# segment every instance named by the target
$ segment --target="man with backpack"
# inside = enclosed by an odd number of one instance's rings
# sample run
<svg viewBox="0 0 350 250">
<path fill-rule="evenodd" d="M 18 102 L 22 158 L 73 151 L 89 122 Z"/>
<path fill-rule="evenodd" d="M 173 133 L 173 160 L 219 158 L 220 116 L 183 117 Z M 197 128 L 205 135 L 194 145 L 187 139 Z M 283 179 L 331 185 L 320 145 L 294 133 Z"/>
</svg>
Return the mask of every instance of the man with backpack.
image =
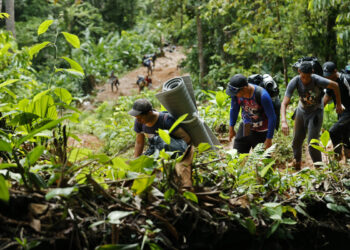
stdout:
<svg viewBox="0 0 350 250">
<path fill-rule="evenodd" d="M 140 156 L 143 152 L 146 137 L 148 138 L 149 146 L 148 150 L 143 154 L 147 155 L 151 155 L 163 149 L 163 148 L 167 151 L 178 151 L 182 153 L 186 150 L 188 144 L 190 143 L 191 139 L 185 130 L 179 126 L 174 129 L 170 135 L 171 137 L 171 141 L 170 145 L 166 144 L 160 137 L 158 133 L 158 129 L 169 130 L 176 121 L 174 117 L 170 113 L 166 112 L 158 112 L 152 108 L 152 104 L 146 99 L 139 99 L 134 102 L 132 109 L 128 113 L 136 118 L 134 125 L 134 131 L 137 133 L 135 146 L 134 157 Z"/>
<path fill-rule="evenodd" d="M 312 139 L 319 139 L 320 131 L 323 120 L 323 104 L 322 99 L 325 88 L 332 89 L 335 93 L 337 101 L 336 107 L 337 113 L 341 113 L 342 109 L 339 89 L 337 83 L 312 73 L 313 69 L 311 62 L 305 61 L 300 64 L 298 69 L 299 75 L 295 76 L 289 83 L 286 90 L 284 98 L 281 105 L 281 124 L 282 132 L 287 136 L 289 132 L 289 129 L 286 118 L 286 110 L 295 89 L 297 89 L 299 96 L 299 102 L 295 117 L 294 132 L 293 142 L 292 144 L 294 157 L 293 166 L 296 170 L 300 170 L 301 166 L 302 152 L 302 146 L 307 132 L 308 134 L 308 145 Z M 322 161 L 321 152 L 309 145 L 309 153 L 314 163 Z"/>
<path fill-rule="evenodd" d="M 235 74 L 230 80 L 227 87 L 226 92 L 231 98 L 230 120 L 229 135 L 230 142 L 234 136 L 235 137 L 233 149 L 237 149 L 238 153 L 249 153 L 250 149 L 255 147 L 258 143 L 264 143 L 266 149 L 272 145 L 272 140 L 276 124 L 276 116 L 271 98 L 266 90 L 256 85 L 249 83 L 246 77 L 241 74 Z M 234 128 L 241 108 L 242 108 L 242 122 L 239 126 L 237 133 Z M 257 100 L 257 96 L 259 96 L 260 101 Z"/>
<path fill-rule="evenodd" d="M 342 158 L 342 148 L 344 148 L 344 154 L 347 159 L 350 159 L 350 143 L 349 139 L 350 135 L 350 72 L 347 73 L 346 68 L 344 72 L 338 72 L 335 63 L 331 62 L 327 62 L 323 64 L 323 69 L 324 77 L 333 81 L 337 82 L 340 90 L 341 102 L 344 108 L 344 112 L 338 115 L 338 121 L 333 125 L 329 131 L 331 139 L 333 144 L 334 150 L 339 160 Z M 336 98 L 333 91 L 327 89 L 326 93 L 323 100 L 325 106 L 332 98 L 335 102 Z"/>
</svg>

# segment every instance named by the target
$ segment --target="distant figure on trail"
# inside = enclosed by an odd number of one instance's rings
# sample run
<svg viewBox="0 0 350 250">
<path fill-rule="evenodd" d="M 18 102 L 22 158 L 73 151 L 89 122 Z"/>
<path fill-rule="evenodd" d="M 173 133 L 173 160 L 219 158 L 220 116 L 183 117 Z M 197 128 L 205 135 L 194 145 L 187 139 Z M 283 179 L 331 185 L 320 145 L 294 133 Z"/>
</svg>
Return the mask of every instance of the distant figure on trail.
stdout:
<svg viewBox="0 0 350 250">
<path fill-rule="evenodd" d="M 110 76 L 109 79 L 109 84 L 111 85 L 111 89 L 113 93 L 113 87 L 117 88 L 116 89 L 116 91 L 118 91 L 119 83 L 120 85 L 118 77 L 114 75 L 114 71 L 112 71 Z"/>
<path fill-rule="evenodd" d="M 341 102 L 344 108 L 344 112 L 338 115 L 338 121 L 331 127 L 329 131 L 335 153 L 338 160 L 342 160 L 342 150 L 344 147 L 344 154 L 346 159 L 350 159 L 350 101 L 350 66 L 348 66 L 349 71 L 346 71 L 339 73 L 336 66 L 334 62 L 327 62 L 323 64 L 323 73 L 324 77 L 333 81 L 337 82 L 340 90 Z M 325 107 L 331 99 L 336 102 L 336 98 L 332 90 L 327 89 L 326 93 L 323 100 Z"/>
<path fill-rule="evenodd" d="M 322 160 L 321 152 L 310 145 L 310 141 L 313 139 L 319 139 L 321 129 L 323 121 L 323 114 L 324 106 L 322 101 L 324 90 L 325 88 L 333 90 L 335 94 L 337 102 L 336 106 L 336 110 L 338 114 L 342 113 L 341 99 L 340 95 L 339 88 L 336 82 L 332 81 L 313 73 L 312 63 L 308 61 L 304 61 L 299 66 L 298 70 L 299 74 L 292 79 L 287 86 L 284 98 L 281 105 L 281 127 L 284 135 L 289 135 L 289 129 L 286 117 L 286 110 L 295 89 L 298 91 L 299 98 L 299 102 L 294 120 L 294 127 L 292 147 L 294 156 L 293 167 L 297 170 L 301 170 L 302 150 L 302 146 L 307 132 L 308 134 L 307 142 L 309 146 L 309 153 L 314 163 L 323 161 Z"/>
<path fill-rule="evenodd" d="M 146 87 L 151 88 L 152 84 L 152 79 L 148 74 L 146 77 L 139 75 L 137 80 L 136 83 L 137 84 L 139 88 L 139 92 L 140 92 Z"/>
<path fill-rule="evenodd" d="M 171 139 L 171 143 L 169 145 L 164 142 L 161 138 L 158 133 L 158 129 L 169 130 L 176 121 L 174 117 L 170 113 L 166 112 L 158 112 L 154 110 L 151 103 L 146 99 L 139 99 L 134 102 L 132 109 L 127 113 L 130 115 L 135 117 L 134 130 L 137 133 L 136 138 L 134 154 L 135 158 L 142 155 L 145 143 L 145 139 L 148 138 L 149 147 L 144 154 L 147 155 L 151 155 L 155 154 L 164 148 L 167 151 L 178 151 L 182 153 L 186 150 L 188 144 L 190 144 L 191 138 L 184 129 L 178 126 L 174 129 L 170 135 Z"/>
<path fill-rule="evenodd" d="M 230 80 L 227 87 L 226 92 L 231 98 L 229 137 L 230 142 L 234 136 L 235 138 L 233 148 L 236 149 L 240 153 L 249 153 L 250 149 L 255 147 L 258 143 L 264 143 L 266 149 L 271 147 L 275 128 L 276 126 L 276 116 L 271 98 L 268 92 L 263 88 L 254 84 L 249 83 L 246 77 L 241 74 L 235 74 Z M 242 121 L 236 133 L 234 128 L 241 108 L 242 108 Z"/>
<path fill-rule="evenodd" d="M 155 66 L 155 62 L 157 58 L 156 54 L 154 53 L 150 54 L 148 54 L 144 55 L 142 59 L 143 63 L 143 66 L 147 67 L 147 74 L 149 75 L 153 73 L 153 69 Z"/>
</svg>

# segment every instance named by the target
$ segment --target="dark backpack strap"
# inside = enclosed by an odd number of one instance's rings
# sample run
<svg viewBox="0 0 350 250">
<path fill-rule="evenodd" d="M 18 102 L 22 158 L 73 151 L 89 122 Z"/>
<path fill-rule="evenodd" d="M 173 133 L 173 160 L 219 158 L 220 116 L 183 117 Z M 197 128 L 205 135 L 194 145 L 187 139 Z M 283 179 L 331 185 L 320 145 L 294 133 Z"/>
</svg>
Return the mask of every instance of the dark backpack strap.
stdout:
<svg viewBox="0 0 350 250">
<path fill-rule="evenodd" d="M 257 103 L 261 106 L 262 106 L 261 101 L 262 92 L 262 88 L 259 86 L 256 87 L 255 95 L 255 99 Z"/>
</svg>

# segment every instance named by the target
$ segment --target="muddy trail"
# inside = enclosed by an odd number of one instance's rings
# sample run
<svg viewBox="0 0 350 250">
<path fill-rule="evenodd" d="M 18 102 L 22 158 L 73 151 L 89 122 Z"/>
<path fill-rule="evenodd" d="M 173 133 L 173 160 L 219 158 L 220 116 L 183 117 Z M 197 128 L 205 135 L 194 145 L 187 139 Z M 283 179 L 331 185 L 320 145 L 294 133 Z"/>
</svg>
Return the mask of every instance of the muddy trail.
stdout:
<svg viewBox="0 0 350 250">
<path fill-rule="evenodd" d="M 185 56 L 183 52 L 181 47 L 177 47 L 171 52 L 166 49 L 164 57 L 159 57 L 155 62 L 155 66 L 153 70 L 152 79 L 152 89 L 157 89 L 161 87 L 163 83 L 170 79 L 181 75 L 178 65 L 182 59 L 185 59 Z M 98 87 L 98 93 L 96 97 L 96 101 L 99 102 L 117 100 L 119 96 L 129 96 L 138 93 L 138 87 L 136 83 L 138 76 L 147 76 L 147 68 L 140 65 L 140 67 L 133 70 L 118 79 L 120 83 L 118 91 L 112 92 L 111 87 L 108 83 Z"/>
</svg>

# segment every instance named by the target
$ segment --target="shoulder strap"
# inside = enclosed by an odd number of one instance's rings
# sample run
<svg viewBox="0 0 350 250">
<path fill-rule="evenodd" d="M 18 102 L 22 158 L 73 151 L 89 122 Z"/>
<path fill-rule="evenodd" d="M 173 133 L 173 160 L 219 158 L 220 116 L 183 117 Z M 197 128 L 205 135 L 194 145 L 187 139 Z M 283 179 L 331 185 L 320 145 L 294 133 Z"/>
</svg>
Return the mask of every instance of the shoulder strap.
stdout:
<svg viewBox="0 0 350 250">
<path fill-rule="evenodd" d="M 162 121 L 163 119 L 162 126 L 163 128 L 162 129 L 166 128 L 165 127 L 165 122 L 169 114 L 168 112 L 162 112 L 163 116 L 163 117 Z"/>
<path fill-rule="evenodd" d="M 255 99 L 260 106 L 262 106 L 261 101 L 262 92 L 262 88 L 258 86 L 257 85 L 255 92 Z"/>
</svg>

